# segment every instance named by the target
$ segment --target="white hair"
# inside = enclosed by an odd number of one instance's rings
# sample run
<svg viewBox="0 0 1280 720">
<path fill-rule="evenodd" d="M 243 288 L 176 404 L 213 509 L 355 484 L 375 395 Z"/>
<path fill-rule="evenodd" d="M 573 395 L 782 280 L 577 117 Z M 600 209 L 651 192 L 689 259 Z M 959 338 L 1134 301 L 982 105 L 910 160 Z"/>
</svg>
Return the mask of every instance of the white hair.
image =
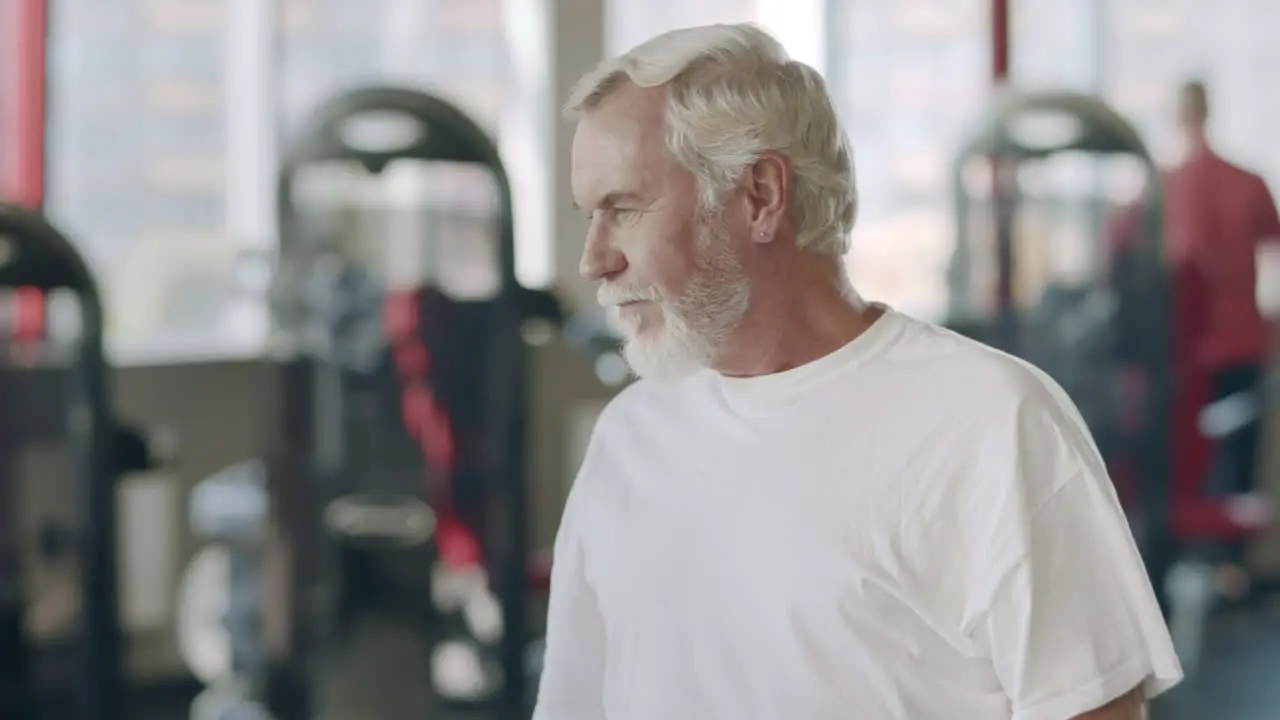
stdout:
<svg viewBox="0 0 1280 720">
<path fill-rule="evenodd" d="M 571 117 L 593 110 L 626 81 L 640 87 L 667 86 L 666 145 L 675 158 L 696 176 L 704 207 L 712 208 L 737 186 L 745 172 L 764 152 L 775 151 L 788 157 L 792 169 L 789 215 L 800 247 L 837 256 L 847 253 L 857 205 L 851 145 L 839 122 L 822 78 L 814 68 L 791 59 L 779 41 L 753 24 L 724 24 L 681 29 L 662 34 L 615 58 L 607 59 L 580 80 L 565 106 Z"/>
</svg>

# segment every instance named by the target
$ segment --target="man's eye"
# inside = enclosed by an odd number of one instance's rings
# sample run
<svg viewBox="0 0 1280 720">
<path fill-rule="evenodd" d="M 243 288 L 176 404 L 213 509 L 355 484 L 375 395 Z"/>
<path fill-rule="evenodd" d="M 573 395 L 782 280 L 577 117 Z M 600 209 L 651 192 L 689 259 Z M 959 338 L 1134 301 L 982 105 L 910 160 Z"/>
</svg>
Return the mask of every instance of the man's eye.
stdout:
<svg viewBox="0 0 1280 720">
<path fill-rule="evenodd" d="M 615 208 L 613 212 L 615 219 L 623 221 L 632 219 L 638 215 L 639 211 L 635 209 L 623 208 Z"/>
</svg>

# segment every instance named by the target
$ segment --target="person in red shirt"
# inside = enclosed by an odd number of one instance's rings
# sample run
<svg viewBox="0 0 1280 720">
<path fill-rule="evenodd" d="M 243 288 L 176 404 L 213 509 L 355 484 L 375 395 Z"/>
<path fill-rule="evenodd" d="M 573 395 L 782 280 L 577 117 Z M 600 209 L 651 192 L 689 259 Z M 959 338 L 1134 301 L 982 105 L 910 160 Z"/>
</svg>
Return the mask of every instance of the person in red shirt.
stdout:
<svg viewBox="0 0 1280 720">
<path fill-rule="evenodd" d="M 1188 360 L 1208 378 L 1210 400 L 1260 389 L 1270 343 L 1269 332 L 1256 302 L 1256 253 L 1263 242 L 1280 242 L 1280 214 L 1262 177 L 1223 159 L 1212 148 L 1206 135 L 1210 108 L 1205 84 L 1192 80 L 1179 90 L 1179 121 L 1186 140 L 1186 157 L 1163 177 L 1166 252 L 1177 267 L 1193 268 L 1204 284 L 1198 290 L 1199 332 L 1184 351 Z M 1210 494 L 1240 494 L 1253 492 L 1261 423 L 1255 421 L 1219 441 L 1206 490 Z M 1243 547 L 1231 549 L 1232 562 L 1240 562 Z"/>
</svg>

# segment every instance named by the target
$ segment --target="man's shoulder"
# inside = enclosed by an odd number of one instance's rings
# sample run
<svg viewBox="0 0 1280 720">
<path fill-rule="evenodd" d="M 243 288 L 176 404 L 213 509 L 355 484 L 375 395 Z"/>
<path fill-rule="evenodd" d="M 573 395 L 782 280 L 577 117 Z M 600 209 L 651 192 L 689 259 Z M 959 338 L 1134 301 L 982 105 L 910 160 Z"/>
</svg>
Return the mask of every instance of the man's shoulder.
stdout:
<svg viewBox="0 0 1280 720">
<path fill-rule="evenodd" d="M 939 355 L 937 363 L 921 374 L 911 412 L 929 411 L 917 424 L 928 429 L 928 442 L 919 444 L 918 456 L 931 458 L 931 474 L 905 477 L 902 496 L 915 525 L 925 529 L 932 523 L 987 521 L 986 511 L 1014 498 L 1028 508 L 1039 507 L 1067 483 L 1079 477 L 1106 478 L 1106 471 L 1081 412 L 1059 383 L 1031 363 L 973 341 L 952 341 L 951 352 Z M 925 531 L 919 546 L 929 553 L 940 548 L 935 542 L 946 542 L 947 535 Z M 974 513 L 960 517 L 955 512 L 956 507 L 974 508 Z M 931 398 L 927 404 L 919 398 Z"/>
<path fill-rule="evenodd" d="M 626 386 L 608 402 L 597 421 L 597 428 L 604 430 L 626 427 L 635 422 L 648 420 L 666 414 L 679 404 L 687 403 L 703 395 L 710 382 L 708 373 L 699 372 L 687 377 L 672 381 L 657 381 L 646 379 L 637 379 Z"/>
<path fill-rule="evenodd" d="M 1246 166 L 1217 154 L 1210 154 L 1206 161 L 1219 167 L 1218 178 L 1219 182 L 1225 181 L 1238 188 L 1260 186 L 1265 187 L 1265 181 L 1259 173 Z"/>
<path fill-rule="evenodd" d="M 1077 434 L 1082 423 L 1076 407 L 1063 388 L 1045 372 L 1030 362 L 949 330 L 928 325 L 927 330 L 898 349 L 899 360 L 906 363 L 913 393 L 929 395 L 943 423 L 961 417 L 967 426 L 978 431 L 1015 432 L 1019 433 L 1032 432 L 1036 427 L 1061 426 L 1070 434 Z"/>
<path fill-rule="evenodd" d="M 923 331 L 913 334 L 912 340 L 895 347 L 894 360 L 912 365 L 918 365 L 923 384 L 936 385 L 928 379 L 938 377 L 937 388 L 968 396 L 977 394 L 988 398 L 1011 401 L 1018 401 L 1030 397 L 1040 398 L 1057 386 L 1044 372 L 1025 360 L 946 328 L 921 321 L 915 321 Z"/>
</svg>

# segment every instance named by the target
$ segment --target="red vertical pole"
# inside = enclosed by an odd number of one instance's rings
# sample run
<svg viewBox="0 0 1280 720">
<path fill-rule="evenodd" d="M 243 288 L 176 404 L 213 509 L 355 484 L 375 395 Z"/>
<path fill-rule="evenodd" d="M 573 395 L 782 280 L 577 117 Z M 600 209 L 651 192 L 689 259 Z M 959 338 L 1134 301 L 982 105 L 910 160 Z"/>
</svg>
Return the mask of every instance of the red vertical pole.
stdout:
<svg viewBox="0 0 1280 720">
<path fill-rule="evenodd" d="M 45 61 L 47 6 L 46 0 L 0 0 L 0 126 L 0 198 L 35 208 L 40 208 L 44 195 L 45 91 Z"/>
<path fill-rule="evenodd" d="M 999 340 L 1004 350 L 1013 350 L 1010 344 L 1014 342 L 1013 312 L 1014 298 L 1014 253 L 1012 233 L 1016 167 L 998 157 L 991 157 L 992 191 L 997 268 L 997 282 L 995 303 Z M 1010 56 L 1009 0 L 991 0 L 991 64 L 993 89 L 998 90 L 1009 80 Z"/>
<path fill-rule="evenodd" d="M 47 17 L 47 0 L 0 0 L 0 73 L 5 73 L 0 79 L 0 199 L 38 210 L 42 208 L 45 194 L 45 86 Z M 31 287 L 13 296 L 13 309 L 24 322 L 23 331 L 33 334 L 26 339 L 34 339 L 43 333 L 44 293 Z M 39 329 L 28 321 L 41 318 Z"/>
<path fill-rule="evenodd" d="M 45 196 L 45 58 L 46 0 L 0 0 L 0 199 L 39 209 Z"/>
<path fill-rule="evenodd" d="M 16 195 L 20 170 L 20 163 L 17 153 L 18 145 L 18 126 L 19 88 L 18 39 L 21 35 L 18 23 L 19 0 L 0 0 L 0 201 L 12 200 Z"/>
<path fill-rule="evenodd" d="M 18 0 L 19 8 L 18 26 L 19 72 L 18 97 L 19 104 L 18 129 L 20 166 L 18 176 L 17 201 L 30 207 L 39 208 L 43 205 L 45 186 L 45 131 L 46 127 L 45 108 L 46 99 L 45 88 L 47 21 L 47 0 Z"/>
<path fill-rule="evenodd" d="M 1009 71 L 1009 55 L 1010 39 L 1009 20 L 1010 0 L 992 0 L 991 11 L 991 35 L 992 69 L 993 83 L 998 86 L 1008 79 Z"/>
</svg>

